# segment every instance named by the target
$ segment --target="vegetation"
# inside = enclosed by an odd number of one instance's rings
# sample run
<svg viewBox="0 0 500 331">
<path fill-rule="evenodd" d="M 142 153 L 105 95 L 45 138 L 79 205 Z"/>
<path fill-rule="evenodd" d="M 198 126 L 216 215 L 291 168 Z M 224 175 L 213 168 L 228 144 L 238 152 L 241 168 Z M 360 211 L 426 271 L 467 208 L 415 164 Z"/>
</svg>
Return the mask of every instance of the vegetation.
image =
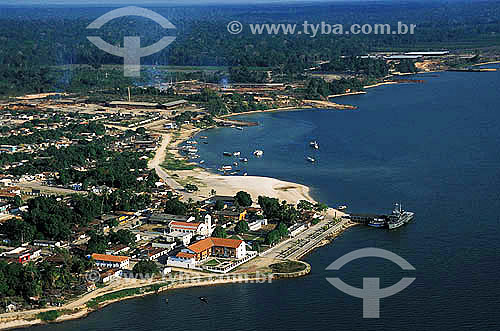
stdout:
<svg viewBox="0 0 500 331">
<path fill-rule="evenodd" d="M 114 292 L 100 296 L 91 300 L 87 303 L 87 307 L 94 309 L 98 307 L 99 304 L 108 301 L 121 299 L 132 296 L 139 295 L 152 292 L 157 292 L 161 288 L 167 285 L 167 283 L 158 283 L 160 284 L 155 284 L 143 287 L 136 288 L 130 289 L 126 289 Z"/>
<path fill-rule="evenodd" d="M 167 152 L 164 160 L 161 166 L 167 170 L 177 171 L 184 170 L 192 170 L 196 167 L 187 161 L 183 159 L 176 158 L 173 154 Z"/>
<path fill-rule="evenodd" d="M 236 225 L 235 228 L 235 232 L 239 234 L 245 233 L 249 231 L 249 227 L 248 223 L 244 220 L 240 220 Z"/>
<path fill-rule="evenodd" d="M 147 260 L 142 260 L 137 263 L 133 268 L 133 272 L 135 275 L 139 275 L 143 276 L 148 275 L 155 275 L 160 273 L 160 271 L 156 262 Z"/>
<path fill-rule="evenodd" d="M 228 235 L 225 229 L 220 226 L 216 226 L 216 227 L 213 232 L 211 236 L 213 237 L 220 238 L 227 238 L 228 236 Z"/>
<path fill-rule="evenodd" d="M 41 312 L 36 315 L 37 318 L 43 321 L 48 322 L 56 320 L 62 314 L 60 311 L 56 310 L 51 310 L 49 311 Z"/>
<path fill-rule="evenodd" d="M 243 207 L 247 207 L 251 206 L 253 202 L 252 201 L 251 195 L 248 193 L 243 191 L 239 191 L 235 196 L 235 200 L 238 205 Z"/>
<path fill-rule="evenodd" d="M 298 272 L 306 269 L 306 265 L 303 263 L 296 261 L 286 261 L 278 263 L 272 264 L 270 266 L 273 272 L 278 273 L 289 273 Z"/>
<path fill-rule="evenodd" d="M 188 205 L 185 203 L 181 201 L 176 198 L 173 198 L 166 201 L 164 209 L 165 213 L 175 215 L 186 215 L 188 210 Z"/>
</svg>

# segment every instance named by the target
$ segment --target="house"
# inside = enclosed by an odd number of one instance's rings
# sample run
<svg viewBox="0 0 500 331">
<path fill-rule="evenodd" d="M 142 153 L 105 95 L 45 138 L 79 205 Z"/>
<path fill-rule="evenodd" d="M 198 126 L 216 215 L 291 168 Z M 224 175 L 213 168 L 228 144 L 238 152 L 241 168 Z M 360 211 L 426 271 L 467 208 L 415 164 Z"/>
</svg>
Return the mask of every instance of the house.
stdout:
<svg viewBox="0 0 500 331">
<path fill-rule="evenodd" d="M 246 247 L 245 242 L 241 240 L 229 239 L 210 237 L 197 242 L 182 250 L 179 254 L 184 253 L 183 256 L 187 256 L 187 253 L 192 258 L 194 254 L 195 261 L 199 261 L 205 259 L 211 256 L 241 259 L 246 256 Z"/>
<path fill-rule="evenodd" d="M 186 232 L 174 231 L 167 234 L 165 234 L 166 239 L 171 242 L 179 242 L 183 244 L 181 245 L 188 246 L 194 234 L 190 232 Z"/>
<path fill-rule="evenodd" d="M 169 214 L 155 213 L 149 219 L 149 223 L 156 224 L 168 224 L 173 221 L 184 222 L 191 222 L 195 221 L 195 217 L 193 216 L 173 215 Z"/>
<path fill-rule="evenodd" d="M 33 242 L 33 246 L 46 247 L 50 248 L 61 247 L 61 242 L 57 241 L 41 240 L 36 240 L 34 241 Z"/>
<path fill-rule="evenodd" d="M 122 276 L 122 271 L 119 269 L 113 268 L 115 269 L 110 269 L 100 273 L 100 277 L 99 279 L 102 284 L 108 283 Z"/>
<path fill-rule="evenodd" d="M 203 223 L 199 222 L 189 222 L 171 221 L 168 226 L 169 226 L 169 231 L 172 232 L 190 233 L 194 236 L 195 235 L 199 235 L 210 236 L 212 228 L 211 220 L 211 216 L 207 214 L 204 219 L 205 220 Z"/>
<path fill-rule="evenodd" d="M 298 223 L 288 228 L 289 235 L 290 237 L 294 237 L 303 231 L 307 229 L 307 228 L 306 224 L 302 223 Z"/>
<path fill-rule="evenodd" d="M 124 256 L 118 256 L 94 253 L 93 255 L 92 253 L 92 258 L 95 262 L 97 266 L 101 267 L 110 268 L 118 268 L 122 269 L 128 267 L 130 262 L 130 257 Z"/>
<path fill-rule="evenodd" d="M 130 247 L 126 245 L 120 244 L 112 247 L 111 248 L 106 250 L 106 254 L 111 255 L 117 255 L 128 252 L 130 249 Z"/>
<path fill-rule="evenodd" d="M 13 262 L 19 263 L 22 264 L 29 262 L 31 260 L 31 256 L 30 251 L 23 247 L 19 247 L 17 248 L 0 254 L 0 258 Z"/>
<path fill-rule="evenodd" d="M 169 123 L 165 123 L 164 126 L 165 129 L 177 129 L 178 127 L 176 123 L 174 122 L 167 122 Z"/>
<path fill-rule="evenodd" d="M 252 231 L 257 231 L 261 229 L 262 227 L 263 226 L 268 225 L 268 220 L 266 219 L 261 219 L 253 222 L 249 223 L 249 230 Z"/>
</svg>

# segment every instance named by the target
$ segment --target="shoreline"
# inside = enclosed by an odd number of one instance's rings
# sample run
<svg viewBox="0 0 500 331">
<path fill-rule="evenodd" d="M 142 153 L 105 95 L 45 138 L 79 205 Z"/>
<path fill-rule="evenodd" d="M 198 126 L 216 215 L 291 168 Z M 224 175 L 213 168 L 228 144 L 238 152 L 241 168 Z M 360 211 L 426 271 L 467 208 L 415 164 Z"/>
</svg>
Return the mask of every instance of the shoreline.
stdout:
<svg viewBox="0 0 500 331">
<path fill-rule="evenodd" d="M 142 293 L 135 295 L 101 302 L 96 309 L 87 308 L 87 303 L 98 297 L 126 289 L 135 288 L 155 284 L 155 281 L 148 284 L 138 284 L 132 287 L 123 286 L 99 293 L 94 291 L 85 294 L 80 298 L 61 307 L 47 308 L 39 310 L 14 313 L 13 319 L 0 315 L 0 330 L 15 329 L 47 324 L 57 323 L 84 318 L 91 313 L 111 304 L 148 295 L 161 293 L 173 289 L 208 286 L 237 283 L 242 280 L 218 279 L 170 286 L 157 292 Z M 195 169 L 178 171 L 166 170 L 161 166 L 162 160 L 156 160 L 156 164 L 152 158 L 153 168 L 161 168 L 172 178 L 172 173 L 180 173 L 188 178 L 199 179 L 204 185 L 217 184 L 217 194 L 226 194 L 226 190 L 235 193 L 240 190 L 248 191 L 253 197 L 259 196 L 251 193 L 255 190 L 261 194 L 295 203 L 302 199 L 314 202 L 318 201 L 311 196 L 311 187 L 301 184 L 289 182 L 274 178 L 261 176 L 223 176 L 194 162 L 189 162 L 195 165 Z M 301 260 L 317 249 L 331 243 L 348 229 L 358 224 L 350 223 L 337 231 L 330 234 L 320 241 L 315 243 L 302 254 L 291 260 L 299 261 L 307 266 L 305 272 L 285 274 L 274 274 L 272 279 L 300 277 L 310 273 L 311 265 Z M 207 129 L 181 130 L 180 135 L 174 138 L 172 133 L 163 133 L 166 145 L 163 153 L 171 153 L 176 157 L 182 157 L 176 147 L 203 131 L 214 128 Z M 297 111 L 315 108 L 308 106 L 289 107 L 282 107 L 265 110 L 245 112 L 225 115 L 220 118 L 229 118 L 233 116 L 285 111 Z M 71 310 L 71 312 L 60 316 L 55 320 L 49 322 L 40 320 L 36 315 L 41 311 L 53 311 L 52 310 L 62 311 Z M 331 96 L 333 98 L 351 95 L 362 95 L 368 93 L 364 91 L 360 91 Z M 383 82 L 372 85 L 365 86 L 366 89 L 385 85 L 399 84 L 398 82 Z M 89 296 L 82 303 L 71 309 L 74 304 L 86 296 Z M 26 316 L 16 318 L 16 314 Z M 242 266 L 245 266 L 253 261 L 249 261 Z M 344 214 L 338 210 L 338 214 Z M 157 153 L 153 159 L 157 158 Z"/>
</svg>

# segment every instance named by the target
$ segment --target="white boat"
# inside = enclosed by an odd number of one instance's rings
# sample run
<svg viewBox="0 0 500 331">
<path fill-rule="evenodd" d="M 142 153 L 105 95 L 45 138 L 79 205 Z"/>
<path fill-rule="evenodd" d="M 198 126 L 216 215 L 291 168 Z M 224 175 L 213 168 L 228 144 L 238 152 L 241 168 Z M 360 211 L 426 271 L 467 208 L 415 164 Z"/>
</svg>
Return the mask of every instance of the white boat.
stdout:
<svg viewBox="0 0 500 331">
<path fill-rule="evenodd" d="M 197 141 L 191 140 L 190 140 L 185 143 L 192 145 L 197 144 Z"/>
<path fill-rule="evenodd" d="M 205 136 L 200 136 L 200 139 L 206 139 L 209 137 Z"/>
<path fill-rule="evenodd" d="M 241 131 L 244 129 L 241 127 L 236 127 L 236 129 Z"/>
<path fill-rule="evenodd" d="M 197 153 L 198 151 L 198 149 L 194 148 L 189 148 L 186 150 L 190 153 Z"/>
<path fill-rule="evenodd" d="M 218 169 L 219 171 L 223 171 L 223 172 L 232 170 L 232 166 L 230 165 L 225 165 Z"/>
<path fill-rule="evenodd" d="M 345 205 L 341 205 L 340 207 L 339 205 L 337 209 L 340 211 L 341 210 L 346 210 L 347 208 L 347 206 Z"/>
<path fill-rule="evenodd" d="M 315 149 L 319 149 L 319 143 L 318 145 L 317 141 L 311 141 L 309 145 L 311 145 L 309 146 Z"/>
<path fill-rule="evenodd" d="M 233 162 L 233 166 L 238 166 L 238 162 Z"/>
<path fill-rule="evenodd" d="M 238 152 L 234 152 L 233 155 L 233 156 L 237 157 L 241 155 L 241 152 L 237 151 Z"/>
<path fill-rule="evenodd" d="M 262 156 L 264 152 L 261 150 L 255 150 L 253 154 L 258 157 L 261 157 Z"/>
<path fill-rule="evenodd" d="M 198 163 L 203 164 L 206 162 L 203 160 L 202 160 Z"/>
<path fill-rule="evenodd" d="M 240 158 L 240 161 L 243 162 L 248 162 L 248 159 L 246 158 Z"/>
<path fill-rule="evenodd" d="M 316 161 L 314 158 L 308 156 L 306 159 L 310 162 L 313 163 Z"/>
</svg>

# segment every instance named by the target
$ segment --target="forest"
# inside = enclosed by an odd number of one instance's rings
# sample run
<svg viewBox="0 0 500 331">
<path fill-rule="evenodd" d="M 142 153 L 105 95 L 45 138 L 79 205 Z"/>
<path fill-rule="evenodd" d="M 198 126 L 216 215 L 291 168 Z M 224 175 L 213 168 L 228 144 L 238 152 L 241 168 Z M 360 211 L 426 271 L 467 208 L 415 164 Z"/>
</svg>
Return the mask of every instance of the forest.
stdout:
<svg viewBox="0 0 500 331">
<path fill-rule="evenodd" d="M 285 80 L 300 78 L 304 70 L 319 60 L 331 60 L 325 70 L 364 72 L 368 75 L 380 76 L 387 70 L 383 65 L 364 61 L 339 61 L 340 56 L 355 57 L 374 51 L 386 51 L 417 50 L 498 48 L 500 44 L 500 4 L 495 1 L 425 2 L 338 3 L 306 5 L 266 5 L 238 6 L 156 7 L 151 9 L 168 18 L 178 29 L 164 31 L 155 23 L 144 19 L 131 17 L 117 19 L 92 34 L 103 36 L 110 44 L 121 44 L 125 35 L 140 35 L 142 45 L 150 45 L 166 34 L 174 34 L 177 38 L 172 45 L 160 52 L 142 59 L 144 65 L 211 66 L 220 67 L 222 72 L 207 79 L 218 80 L 226 74 L 230 81 L 247 82 L 259 82 L 266 78 L 264 70 L 272 70 L 274 75 Z M 114 70 L 101 77 L 98 69 L 105 65 L 120 65 L 124 59 L 107 54 L 92 45 L 86 39 L 90 32 L 86 28 L 89 23 L 112 8 L 97 7 L 91 8 L 54 8 L 8 7 L 0 11 L 0 37 L 2 41 L 0 52 L 0 94 L 6 94 L 55 90 L 86 91 L 94 88 L 119 87 L 130 82 Z M 235 19 L 245 23 L 298 23 L 312 20 L 343 24 L 364 23 L 382 23 L 393 24 L 399 21 L 417 24 L 415 35 L 354 35 L 344 36 L 319 35 L 314 38 L 304 35 L 252 35 L 248 29 L 237 35 L 227 33 L 227 23 Z M 177 79 L 200 74 L 172 73 Z"/>
</svg>

